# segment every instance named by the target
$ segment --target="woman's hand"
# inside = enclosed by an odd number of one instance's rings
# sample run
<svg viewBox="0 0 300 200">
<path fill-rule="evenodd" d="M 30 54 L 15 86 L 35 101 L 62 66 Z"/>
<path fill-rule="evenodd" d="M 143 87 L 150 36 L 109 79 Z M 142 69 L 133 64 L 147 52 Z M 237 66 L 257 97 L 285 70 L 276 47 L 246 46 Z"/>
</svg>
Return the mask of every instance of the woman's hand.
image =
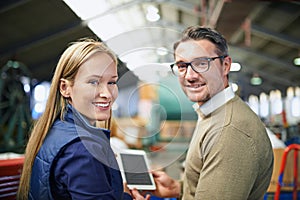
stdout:
<svg viewBox="0 0 300 200">
<path fill-rule="evenodd" d="M 150 195 L 148 194 L 147 193 L 145 197 L 141 195 L 137 189 L 133 189 L 132 191 L 131 189 L 131 193 L 134 200 L 150 200 Z"/>
<path fill-rule="evenodd" d="M 127 183 L 123 183 L 124 192 L 129 193 L 127 194 L 131 194 L 130 190 L 127 185 Z"/>
<path fill-rule="evenodd" d="M 150 200 L 150 195 L 148 194 L 147 193 L 145 197 L 141 195 L 137 189 L 130 190 L 127 185 L 126 183 L 123 183 L 124 188 L 124 192 L 125 192 L 129 194 L 133 197 L 134 200 Z"/>
</svg>

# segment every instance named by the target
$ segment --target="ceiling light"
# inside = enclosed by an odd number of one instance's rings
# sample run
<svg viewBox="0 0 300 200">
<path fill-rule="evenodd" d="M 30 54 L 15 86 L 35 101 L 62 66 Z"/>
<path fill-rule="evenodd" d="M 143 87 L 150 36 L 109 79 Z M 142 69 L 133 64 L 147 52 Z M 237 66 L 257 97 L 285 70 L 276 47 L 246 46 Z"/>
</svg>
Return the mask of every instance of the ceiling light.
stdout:
<svg viewBox="0 0 300 200">
<path fill-rule="evenodd" d="M 251 85 L 261 85 L 262 84 L 262 80 L 260 76 L 258 74 L 254 74 L 251 79 L 250 81 Z"/>
<path fill-rule="evenodd" d="M 235 62 L 236 63 L 232 63 L 231 66 L 230 71 L 232 72 L 236 72 L 241 70 L 241 65 L 239 63 Z"/>
<path fill-rule="evenodd" d="M 295 90 L 295 96 L 296 96 L 300 97 L 300 87 L 296 87 Z"/>
<path fill-rule="evenodd" d="M 296 97 L 294 97 L 292 101 L 292 106 L 291 104 L 292 110 L 291 108 L 292 114 L 292 116 L 297 117 L 299 117 L 300 115 L 300 108 L 299 110 L 300 106 L 300 99 Z"/>
<path fill-rule="evenodd" d="M 237 84 L 235 83 L 231 83 L 231 86 L 234 92 L 238 91 L 239 88 Z"/>
<path fill-rule="evenodd" d="M 269 114 L 269 104 L 268 95 L 266 93 L 262 92 L 259 97 L 259 113 L 262 118 L 267 118 Z"/>
<path fill-rule="evenodd" d="M 294 88 L 292 87 L 288 87 L 287 90 L 287 97 L 288 99 L 292 99 L 294 96 Z"/>
<path fill-rule="evenodd" d="M 153 22 L 158 21 L 160 19 L 160 15 L 158 13 L 159 10 L 154 6 L 150 6 L 147 8 L 147 12 L 146 17 L 148 21 Z"/>
<path fill-rule="evenodd" d="M 279 90 L 272 90 L 274 91 L 270 91 L 270 95 L 271 111 L 272 114 L 275 115 L 281 114 L 283 109 L 283 105 L 281 93 Z"/>
<path fill-rule="evenodd" d="M 250 95 L 248 99 L 248 102 L 251 109 L 257 114 L 259 113 L 259 102 L 258 97 L 254 95 Z"/>
<path fill-rule="evenodd" d="M 300 66 L 300 57 L 298 57 L 294 59 L 294 64 Z"/>
</svg>

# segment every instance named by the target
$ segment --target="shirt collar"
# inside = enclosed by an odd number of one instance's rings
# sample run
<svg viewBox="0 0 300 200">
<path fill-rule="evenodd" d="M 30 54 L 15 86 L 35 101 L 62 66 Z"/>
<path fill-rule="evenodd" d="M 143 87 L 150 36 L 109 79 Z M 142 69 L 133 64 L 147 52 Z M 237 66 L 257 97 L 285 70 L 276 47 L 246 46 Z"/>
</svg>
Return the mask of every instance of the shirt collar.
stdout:
<svg viewBox="0 0 300 200">
<path fill-rule="evenodd" d="M 218 93 L 202 105 L 200 107 L 198 103 L 195 103 L 193 106 L 194 109 L 198 114 L 201 118 L 203 118 L 219 108 L 220 107 L 225 104 L 232 99 L 233 99 L 235 94 L 234 93 L 231 87 L 229 86 L 222 91 Z"/>
</svg>

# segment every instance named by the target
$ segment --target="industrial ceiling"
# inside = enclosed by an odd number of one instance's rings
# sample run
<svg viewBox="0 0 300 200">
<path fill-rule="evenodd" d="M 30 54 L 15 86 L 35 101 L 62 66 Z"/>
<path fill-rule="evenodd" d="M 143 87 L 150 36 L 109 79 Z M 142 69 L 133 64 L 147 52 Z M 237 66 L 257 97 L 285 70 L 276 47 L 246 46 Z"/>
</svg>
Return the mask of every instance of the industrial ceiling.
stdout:
<svg viewBox="0 0 300 200">
<path fill-rule="evenodd" d="M 123 20 L 134 21 L 137 17 L 142 18 L 145 4 L 152 4 L 158 8 L 160 16 L 159 20 L 151 23 L 143 19 L 145 25 L 137 27 L 132 27 L 128 34 L 116 36 L 114 40 L 104 41 L 109 45 L 120 48 L 115 52 L 119 55 L 150 44 L 154 47 L 164 46 L 171 52 L 173 43 L 177 38 L 169 32 L 180 33 L 185 27 L 196 24 L 213 27 L 222 33 L 229 42 L 229 52 L 234 62 L 239 62 L 242 66 L 241 72 L 231 72 L 230 79 L 240 85 L 240 94 L 245 100 L 251 94 L 259 95 L 262 91 L 268 94 L 271 90 L 279 89 L 285 96 L 288 86 L 300 86 L 300 67 L 293 65 L 293 59 L 300 56 L 300 3 L 295 1 L 280 1 L 198 0 L 107 0 L 106 2 L 110 5 L 110 9 L 100 14 L 101 16 L 122 13 Z M 5 66 L 9 60 L 13 60 L 21 62 L 28 68 L 31 78 L 38 81 L 51 80 L 52 74 L 60 55 L 70 42 L 83 37 L 98 37 L 88 26 L 88 25 L 69 8 L 64 1 L 56 0 L 8 0 L 0 2 L 0 67 Z M 250 80 L 253 75 L 257 75 L 262 78 L 263 84 L 259 86 L 250 85 Z M 120 67 L 121 74 L 128 70 L 125 64 L 121 62 Z M 155 27 L 161 31 L 154 31 L 162 35 L 149 34 Z M 114 28 L 112 23 L 111 25 L 101 27 L 108 30 Z M 172 62 L 168 56 L 163 62 Z M 142 13 L 135 15 L 133 8 Z M 127 49 L 120 49 L 122 46 Z"/>
</svg>

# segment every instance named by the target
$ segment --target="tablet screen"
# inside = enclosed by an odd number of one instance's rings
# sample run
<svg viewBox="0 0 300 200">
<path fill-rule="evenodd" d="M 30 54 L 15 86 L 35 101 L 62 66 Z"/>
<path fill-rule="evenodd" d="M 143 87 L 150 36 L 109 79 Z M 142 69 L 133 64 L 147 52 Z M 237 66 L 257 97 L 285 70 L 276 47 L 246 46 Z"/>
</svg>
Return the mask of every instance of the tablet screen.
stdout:
<svg viewBox="0 0 300 200">
<path fill-rule="evenodd" d="M 156 189 L 155 182 L 152 175 L 149 171 L 149 166 L 146 154 L 146 152 L 142 150 L 131 150 L 127 149 L 125 150 L 121 150 L 123 151 L 117 153 L 117 157 L 116 157 L 119 164 L 120 170 L 122 175 L 123 181 L 127 183 L 127 188 L 131 189 L 135 188 L 139 190 L 154 190 Z"/>
<path fill-rule="evenodd" d="M 125 154 L 121 154 L 123 167 L 126 179 L 128 185 L 152 185 L 151 179 L 150 179 L 148 170 L 143 155 L 137 155 Z"/>
</svg>

